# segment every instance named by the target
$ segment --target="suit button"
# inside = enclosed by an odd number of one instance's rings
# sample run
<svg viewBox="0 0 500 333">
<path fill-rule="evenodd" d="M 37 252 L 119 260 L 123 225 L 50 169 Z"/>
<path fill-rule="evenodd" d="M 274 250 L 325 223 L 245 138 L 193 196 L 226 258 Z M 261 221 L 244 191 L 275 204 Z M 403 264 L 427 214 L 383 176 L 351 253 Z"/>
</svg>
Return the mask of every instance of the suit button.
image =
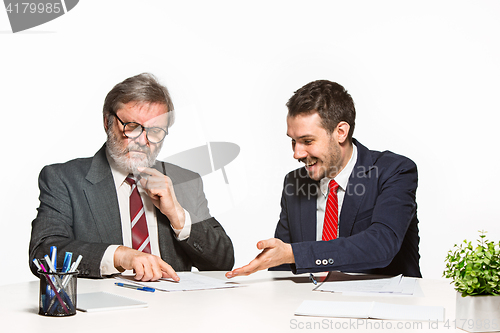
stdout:
<svg viewBox="0 0 500 333">
<path fill-rule="evenodd" d="M 328 262 L 331 266 L 332 265 L 334 264 L 334 260 L 331 258 L 329 258 Z"/>
<path fill-rule="evenodd" d="M 327 265 L 328 264 L 328 260 L 327 259 L 323 259 L 322 262 L 323 265 Z"/>
<path fill-rule="evenodd" d="M 315 261 L 316 265 L 319 265 L 317 266 L 321 265 L 321 261 L 322 260 L 318 259 Z"/>
</svg>

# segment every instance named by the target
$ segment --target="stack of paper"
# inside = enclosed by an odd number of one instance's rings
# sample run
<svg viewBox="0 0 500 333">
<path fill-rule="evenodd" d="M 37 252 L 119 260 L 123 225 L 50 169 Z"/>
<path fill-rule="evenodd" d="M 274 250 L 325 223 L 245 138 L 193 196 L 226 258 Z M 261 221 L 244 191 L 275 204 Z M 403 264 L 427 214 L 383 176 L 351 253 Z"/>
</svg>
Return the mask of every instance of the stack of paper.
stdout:
<svg viewBox="0 0 500 333">
<path fill-rule="evenodd" d="M 401 275 L 389 278 L 356 280 L 344 281 L 326 281 L 314 289 L 319 291 L 338 292 L 351 295 L 381 294 L 400 295 L 413 295 L 415 289 L 416 279 L 412 278 L 404 277 Z"/>
</svg>

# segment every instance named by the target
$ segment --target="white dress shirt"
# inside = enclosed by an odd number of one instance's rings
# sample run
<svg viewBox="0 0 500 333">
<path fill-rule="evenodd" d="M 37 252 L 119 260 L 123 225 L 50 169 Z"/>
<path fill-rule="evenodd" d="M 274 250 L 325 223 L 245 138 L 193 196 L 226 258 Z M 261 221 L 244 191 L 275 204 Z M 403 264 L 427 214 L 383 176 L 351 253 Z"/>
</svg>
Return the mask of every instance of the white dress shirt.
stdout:
<svg viewBox="0 0 500 333">
<path fill-rule="evenodd" d="M 345 193 L 347 189 L 349 178 L 352 172 L 357 161 L 357 148 L 355 144 L 353 144 L 353 149 L 352 154 L 348 162 L 345 167 L 337 176 L 333 178 L 339 186 L 337 191 L 338 201 L 338 207 L 339 219 L 340 215 Z M 321 242 L 325 214 L 328 194 L 328 185 L 331 179 L 327 177 L 320 180 L 320 192 L 317 197 L 317 231 L 316 240 Z M 339 221 L 339 227 L 340 225 L 340 218 Z"/>
<path fill-rule="evenodd" d="M 129 206 L 129 199 L 131 188 L 130 184 L 126 180 L 128 173 L 118 169 L 117 165 L 106 151 L 107 159 L 111 168 L 113 178 L 117 194 L 121 219 L 122 231 L 123 245 L 132 248 L 131 224 Z M 153 203 L 138 181 L 137 187 L 144 206 L 150 241 L 151 251 L 152 255 L 160 256 L 156 210 Z M 114 253 L 120 245 L 110 245 L 105 252 L 100 264 L 101 276 L 121 273 L 114 266 Z M 191 217 L 185 209 L 185 223 L 183 229 L 173 229 L 179 241 L 189 238 L 191 228 Z"/>
</svg>

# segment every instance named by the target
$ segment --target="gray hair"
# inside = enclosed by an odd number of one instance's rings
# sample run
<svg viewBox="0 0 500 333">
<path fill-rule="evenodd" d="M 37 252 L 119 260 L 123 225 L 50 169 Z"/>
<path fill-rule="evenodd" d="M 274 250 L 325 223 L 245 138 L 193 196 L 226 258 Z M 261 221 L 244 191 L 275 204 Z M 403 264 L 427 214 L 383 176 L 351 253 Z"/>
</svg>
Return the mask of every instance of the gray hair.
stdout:
<svg viewBox="0 0 500 333">
<path fill-rule="evenodd" d="M 112 119 L 109 117 L 112 113 L 116 113 L 123 105 L 133 101 L 140 103 L 157 103 L 165 105 L 167 107 L 168 115 L 168 127 L 172 126 L 175 120 L 175 116 L 173 103 L 167 88 L 161 84 L 153 74 L 149 73 L 141 73 L 141 74 L 128 78 L 114 86 L 112 90 L 106 96 L 103 107 L 103 115 L 107 120 L 110 127 Z"/>
</svg>

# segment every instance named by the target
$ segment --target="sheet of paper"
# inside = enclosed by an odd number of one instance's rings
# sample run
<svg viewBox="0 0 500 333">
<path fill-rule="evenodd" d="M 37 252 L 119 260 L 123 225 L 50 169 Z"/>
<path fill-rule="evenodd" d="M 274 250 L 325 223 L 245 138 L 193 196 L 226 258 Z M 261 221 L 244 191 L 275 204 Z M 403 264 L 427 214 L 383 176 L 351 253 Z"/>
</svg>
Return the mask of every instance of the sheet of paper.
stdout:
<svg viewBox="0 0 500 333">
<path fill-rule="evenodd" d="M 413 295 L 417 279 L 413 278 L 404 277 L 401 275 L 389 278 L 341 281 L 325 281 L 313 290 L 331 292 L 341 292 L 346 295 L 361 295 L 374 294 L 407 295 Z"/>
<path fill-rule="evenodd" d="M 375 302 L 346 302 L 318 301 L 304 300 L 295 312 L 295 315 L 316 316 L 327 317 L 373 319 L 398 320 L 407 320 L 424 321 L 433 320 L 443 321 L 444 317 L 444 307 L 438 306 L 424 306 L 406 305 Z"/>
<path fill-rule="evenodd" d="M 114 277 L 117 279 L 124 280 L 128 283 L 133 283 L 138 285 L 150 287 L 162 291 L 180 291 L 203 290 L 211 289 L 230 288 L 242 286 L 241 284 L 217 279 L 202 275 L 189 272 L 177 272 L 180 280 L 178 283 L 171 279 L 162 279 L 152 282 L 142 282 L 134 280 L 133 277 L 121 276 Z"/>
<path fill-rule="evenodd" d="M 343 295 L 356 296 L 373 296 L 375 292 L 377 296 L 384 296 L 388 297 L 399 296 L 410 296 L 418 294 L 417 289 L 417 279 L 413 278 L 403 277 L 400 282 L 400 284 L 391 291 L 387 293 L 387 290 L 381 292 L 375 291 L 366 291 L 362 292 L 356 291 L 346 291 L 342 292 Z"/>
<path fill-rule="evenodd" d="M 323 301 L 318 301 L 304 300 L 295 312 L 295 315 L 328 317 L 349 318 L 369 318 L 373 304 L 373 302 L 345 302 Z"/>
<path fill-rule="evenodd" d="M 425 321 L 429 320 L 436 321 L 443 321 L 444 315 L 444 307 L 438 306 L 427 306 L 405 305 L 375 302 L 375 304 L 370 315 L 370 318 L 399 320 L 406 320 Z"/>
<path fill-rule="evenodd" d="M 93 312 L 113 310 L 124 309 L 147 307 L 148 305 L 147 303 L 118 295 L 112 294 L 105 292 L 95 292 L 91 293 L 77 294 L 77 304 L 76 308 L 81 311 L 88 312 Z"/>
</svg>

